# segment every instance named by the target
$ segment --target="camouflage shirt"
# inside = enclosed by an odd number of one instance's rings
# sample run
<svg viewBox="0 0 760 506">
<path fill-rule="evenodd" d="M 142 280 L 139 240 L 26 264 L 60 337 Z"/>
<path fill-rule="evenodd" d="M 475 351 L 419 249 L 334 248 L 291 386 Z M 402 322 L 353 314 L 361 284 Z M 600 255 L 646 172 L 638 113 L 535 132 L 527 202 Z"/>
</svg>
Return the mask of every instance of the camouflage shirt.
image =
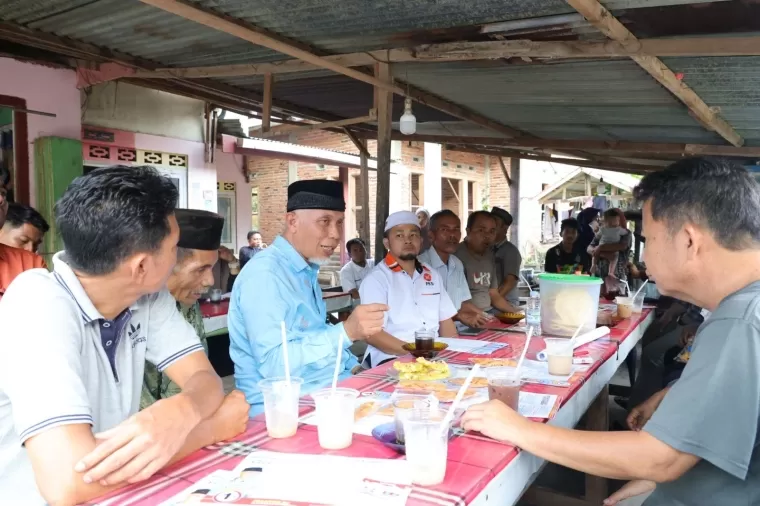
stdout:
<svg viewBox="0 0 760 506">
<path fill-rule="evenodd" d="M 144 409 L 160 399 L 172 396 L 181 391 L 180 388 L 166 376 L 157 370 L 154 364 L 147 362 L 145 364 L 144 377 L 140 405 L 140 409 Z M 201 341 L 201 343 L 208 354 L 208 348 L 205 336 L 202 314 L 198 302 L 188 307 L 177 302 L 177 309 L 182 313 L 186 320 L 195 330 Z"/>
</svg>

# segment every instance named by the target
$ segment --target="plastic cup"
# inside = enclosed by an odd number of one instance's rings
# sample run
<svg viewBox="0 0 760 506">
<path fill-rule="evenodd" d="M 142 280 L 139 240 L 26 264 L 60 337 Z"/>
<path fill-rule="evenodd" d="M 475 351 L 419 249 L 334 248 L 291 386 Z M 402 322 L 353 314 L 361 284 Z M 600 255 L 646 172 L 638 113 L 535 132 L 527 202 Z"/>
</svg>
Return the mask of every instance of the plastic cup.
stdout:
<svg viewBox="0 0 760 506">
<path fill-rule="evenodd" d="M 269 437 L 274 438 L 285 438 L 292 437 L 297 431 L 299 415 L 299 403 L 300 391 L 303 379 L 299 377 L 291 377 L 289 385 L 285 377 L 276 377 L 259 381 L 258 385 L 263 395 L 266 426 Z"/>
<path fill-rule="evenodd" d="M 449 427 L 441 431 L 441 423 L 445 416 L 445 412 L 441 410 L 427 410 L 423 409 L 413 411 L 404 421 L 405 444 L 406 458 L 409 464 L 412 483 L 422 486 L 433 486 L 443 482 L 446 473 Z"/>
<path fill-rule="evenodd" d="M 486 375 L 488 383 L 488 391 L 489 399 L 494 400 L 499 400 L 515 411 L 519 411 L 519 395 L 522 383 L 520 377 L 516 375 L 516 369 L 511 367 L 490 367 L 486 369 Z"/>
<path fill-rule="evenodd" d="M 403 445 L 405 441 L 404 432 L 404 422 L 415 410 L 428 409 L 438 409 L 438 399 L 430 395 L 418 394 L 403 394 L 396 397 L 393 402 L 394 414 L 394 422 L 397 442 Z"/>
<path fill-rule="evenodd" d="M 643 311 L 644 300 L 646 296 L 645 290 L 641 290 L 641 292 L 633 298 L 632 312 L 638 314 L 642 313 Z"/>
<path fill-rule="evenodd" d="M 571 375 L 573 362 L 573 351 L 571 339 L 544 338 L 546 346 L 546 351 L 548 362 L 548 371 L 550 375 L 563 376 Z"/>
<path fill-rule="evenodd" d="M 325 450 L 338 450 L 346 448 L 352 444 L 355 417 L 355 406 L 356 400 L 359 395 L 359 391 L 346 388 L 336 388 L 334 393 L 330 387 L 313 392 L 311 395 L 315 401 L 319 444 Z"/>
<path fill-rule="evenodd" d="M 616 297 L 615 301 L 617 305 L 617 316 L 620 318 L 629 318 L 633 315 L 634 302 L 632 298 L 628 297 Z"/>
</svg>

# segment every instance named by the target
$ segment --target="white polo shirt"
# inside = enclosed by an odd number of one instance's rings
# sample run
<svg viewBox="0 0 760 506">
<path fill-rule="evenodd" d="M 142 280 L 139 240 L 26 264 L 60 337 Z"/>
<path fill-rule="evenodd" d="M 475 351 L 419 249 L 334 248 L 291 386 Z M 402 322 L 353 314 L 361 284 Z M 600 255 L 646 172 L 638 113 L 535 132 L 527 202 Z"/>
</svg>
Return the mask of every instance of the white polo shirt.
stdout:
<svg viewBox="0 0 760 506">
<path fill-rule="evenodd" d="M 54 272 L 41 269 L 26 271 L 14 280 L 0 303 L 0 452 L 0 488 L 3 504 L 45 505 L 36 485 L 31 464 L 23 444 L 29 438 L 55 427 L 70 424 L 90 424 L 94 434 L 112 428 L 138 411 L 146 358 L 161 371 L 186 355 L 203 349 L 194 330 L 177 310 L 175 301 L 167 291 L 141 298 L 114 320 L 106 320 L 93 305 L 61 252 L 54 256 Z"/>
<path fill-rule="evenodd" d="M 432 246 L 418 256 L 418 260 L 422 263 L 428 265 L 438 272 L 444 284 L 444 286 L 456 310 L 459 311 L 463 302 L 472 299 L 471 294 L 468 286 L 463 264 L 454 254 L 449 255 L 448 263 L 444 264 L 438 253 L 433 246 Z"/>
<path fill-rule="evenodd" d="M 394 257 L 388 254 L 383 262 L 370 272 L 359 288 L 360 296 L 363 304 L 379 303 L 388 305 L 390 309 L 385 316 L 384 330 L 398 339 L 413 343 L 415 330 L 426 329 L 438 335 L 440 322 L 453 317 L 457 312 L 448 295 L 439 274 L 428 266 L 418 262 L 412 277 L 399 266 Z M 383 360 L 396 357 L 384 353 L 372 346 L 368 346 L 365 357 L 369 356 L 373 367 L 379 365 Z"/>
<path fill-rule="evenodd" d="M 344 292 L 348 292 L 354 289 L 359 289 L 361 283 L 366 276 L 370 273 L 374 266 L 374 259 L 367 259 L 364 268 L 351 260 L 342 267 L 340 271 L 340 279 L 342 288 Z"/>
</svg>

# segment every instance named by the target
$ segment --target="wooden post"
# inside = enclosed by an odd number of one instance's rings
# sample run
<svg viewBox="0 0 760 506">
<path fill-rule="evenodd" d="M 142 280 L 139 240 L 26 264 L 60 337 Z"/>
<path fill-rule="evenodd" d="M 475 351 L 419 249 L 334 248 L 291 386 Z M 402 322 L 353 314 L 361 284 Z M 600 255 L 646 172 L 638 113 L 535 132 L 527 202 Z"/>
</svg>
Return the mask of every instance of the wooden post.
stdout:
<svg viewBox="0 0 760 506">
<path fill-rule="evenodd" d="M 510 229 L 510 241 L 520 249 L 519 236 L 520 222 L 519 218 L 520 202 L 520 158 L 511 158 L 510 161 L 511 182 L 510 187 L 510 212 L 513 217 L 513 225 Z"/>
<path fill-rule="evenodd" d="M 368 249 L 372 247 L 370 243 L 370 220 L 369 197 L 369 179 L 368 158 L 366 154 L 367 141 L 363 139 L 360 141 L 364 149 L 360 152 L 360 162 L 361 166 L 360 173 L 360 182 L 362 190 L 361 195 L 361 204 L 362 208 L 360 221 L 362 225 L 361 232 L 361 238 L 366 244 Z"/>
<path fill-rule="evenodd" d="M 392 93 L 375 86 L 375 105 L 378 113 L 377 164 L 376 211 L 375 256 L 376 265 L 380 263 L 384 257 L 385 251 L 382 241 L 384 230 L 385 221 L 389 213 L 390 187 L 391 143 L 392 99 Z M 375 78 L 391 84 L 392 80 L 389 63 L 376 63 L 375 68 Z"/>
<path fill-rule="evenodd" d="M 262 105 L 263 110 L 261 132 L 265 133 L 269 132 L 271 127 L 272 94 L 273 82 L 273 75 L 269 73 L 264 76 L 263 104 Z"/>
<path fill-rule="evenodd" d="M 339 180 L 343 186 L 343 194 L 345 203 L 349 201 L 349 194 L 348 190 L 349 186 L 349 175 L 347 167 L 339 167 Z M 340 244 L 340 260 L 342 266 L 348 261 L 348 253 L 345 248 L 347 224 L 349 220 L 344 220 L 342 236 L 342 240 Z"/>
</svg>

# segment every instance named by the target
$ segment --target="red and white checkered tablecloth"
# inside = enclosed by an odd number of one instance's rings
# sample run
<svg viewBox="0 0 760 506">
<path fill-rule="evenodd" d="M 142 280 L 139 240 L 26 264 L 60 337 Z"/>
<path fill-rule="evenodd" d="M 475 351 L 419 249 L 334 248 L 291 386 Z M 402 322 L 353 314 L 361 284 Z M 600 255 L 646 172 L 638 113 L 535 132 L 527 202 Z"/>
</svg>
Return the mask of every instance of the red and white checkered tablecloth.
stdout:
<svg viewBox="0 0 760 506">
<path fill-rule="evenodd" d="M 318 445 L 316 426 L 301 424 L 295 436 L 287 439 L 273 439 L 268 437 L 262 414 L 250 420 L 246 431 L 234 440 L 202 449 L 158 473 L 146 482 L 128 487 L 88 504 L 106 506 L 155 505 L 172 497 L 215 470 L 232 470 L 246 455 L 258 449 L 281 452 L 395 459 L 403 457 L 369 436 L 355 434 L 353 444 L 344 450 L 326 452 Z M 521 453 L 513 446 L 495 441 L 476 433 L 463 433 L 449 443 L 446 479 L 442 484 L 434 487 L 414 487 L 407 504 L 415 506 L 455 506 L 469 504 L 498 476 L 503 478 L 505 470 Z M 525 385 L 523 391 L 558 395 L 561 400 L 560 416 L 569 400 L 590 380 L 599 380 L 595 376 L 602 365 L 616 365 L 624 356 L 615 360 L 623 342 L 637 330 L 635 340 L 640 339 L 644 323 L 650 322 L 649 309 L 617 324 L 608 336 L 582 347 L 595 361 L 585 373 L 567 388 L 533 384 Z M 345 380 L 340 385 L 364 392 L 392 391 L 396 382 L 387 375 L 389 363 Z M 519 355 L 525 342 L 525 334 L 517 332 L 487 331 L 471 339 L 507 343 L 511 346 L 495 351 L 490 357 L 512 358 Z M 469 364 L 468 358 L 474 356 L 465 353 L 445 352 L 438 356 L 454 364 Z M 533 338 L 528 354 L 529 359 L 545 347 L 541 338 Z M 314 410 L 312 398 L 306 397 L 301 400 L 301 416 Z M 519 491 L 530 483 L 527 477 L 522 477 L 523 482 L 514 484 Z M 625 355 L 636 343 L 624 342 Z"/>
</svg>

